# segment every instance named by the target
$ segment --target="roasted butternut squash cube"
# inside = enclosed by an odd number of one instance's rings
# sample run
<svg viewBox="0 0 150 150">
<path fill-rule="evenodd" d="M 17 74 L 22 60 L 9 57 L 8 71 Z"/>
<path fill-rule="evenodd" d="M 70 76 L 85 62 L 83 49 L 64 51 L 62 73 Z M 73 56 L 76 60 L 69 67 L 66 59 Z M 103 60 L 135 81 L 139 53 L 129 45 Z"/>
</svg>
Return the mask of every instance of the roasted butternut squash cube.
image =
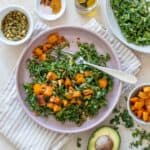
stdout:
<svg viewBox="0 0 150 150">
<path fill-rule="evenodd" d="M 47 75 L 47 79 L 50 80 L 56 80 L 57 78 L 57 74 L 53 72 L 49 72 Z"/>
<path fill-rule="evenodd" d="M 54 112 L 59 112 L 61 110 L 61 106 L 54 104 L 53 109 Z"/>
<path fill-rule="evenodd" d="M 143 99 L 148 99 L 149 97 L 149 95 L 147 93 L 140 91 L 138 94 L 139 97 Z"/>
<path fill-rule="evenodd" d="M 143 89 L 144 92 L 150 92 L 150 86 L 145 86 Z"/>
<path fill-rule="evenodd" d="M 45 52 L 49 50 L 53 47 L 52 44 L 48 43 L 45 43 L 43 46 L 43 51 Z"/>
<path fill-rule="evenodd" d="M 37 83 L 38 84 L 34 84 L 33 88 L 34 94 L 38 95 L 39 94 L 41 93 L 42 89 L 41 85 Z"/>
<path fill-rule="evenodd" d="M 79 91 L 74 91 L 72 97 L 75 98 L 81 97 L 81 92 Z"/>
<path fill-rule="evenodd" d="M 61 103 L 61 101 L 59 97 L 57 95 L 54 100 L 54 103 L 59 104 Z"/>
<path fill-rule="evenodd" d="M 63 101 L 63 106 L 65 107 L 69 106 L 67 105 L 69 104 L 67 100 L 63 100 L 62 103 Z"/>
<path fill-rule="evenodd" d="M 37 47 L 37 48 L 34 49 L 33 54 L 36 56 L 41 56 L 43 53 L 42 49 L 41 49 Z"/>
<path fill-rule="evenodd" d="M 135 108 L 139 110 L 142 109 L 142 108 L 144 105 L 143 101 L 138 101 L 140 102 L 135 102 L 134 107 L 135 105 Z"/>
<path fill-rule="evenodd" d="M 59 39 L 59 35 L 56 33 L 52 33 L 54 34 L 50 34 L 48 38 L 48 42 L 53 45 L 57 43 Z"/>
<path fill-rule="evenodd" d="M 43 53 L 43 54 L 39 56 L 39 60 L 41 61 L 45 61 L 46 59 L 46 54 Z"/>
<path fill-rule="evenodd" d="M 107 79 L 103 78 L 101 79 L 99 79 L 98 84 L 99 82 L 99 87 L 102 88 L 106 88 L 108 84 L 108 83 Z"/>
<path fill-rule="evenodd" d="M 85 77 L 88 77 L 92 76 L 92 71 L 85 71 L 84 74 Z"/>
<path fill-rule="evenodd" d="M 47 107 L 51 109 L 53 109 L 54 105 L 54 103 L 51 103 L 51 102 L 47 104 Z"/>
<path fill-rule="evenodd" d="M 144 121 L 148 121 L 149 115 L 149 113 L 145 111 L 143 113 L 143 119 Z"/>
<path fill-rule="evenodd" d="M 76 73 L 75 80 L 77 83 L 77 84 L 81 84 L 85 82 L 85 79 L 83 74 L 79 73 L 77 75 Z"/>
<path fill-rule="evenodd" d="M 68 87 L 72 85 L 72 84 L 71 80 L 67 77 L 65 81 L 65 86 Z"/>
<path fill-rule="evenodd" d="M 139 101 L 139 98 L 137 97 L 132 97 L 130 100 L 131 103 L 133 104 L 138 101 Z"/>
<path fill-rule="evenodd" d="M 140 118 L 142 118 L 143 112 L 143 110 L 139 110 L 137 113 L 137 116 Z"/>
<path fill-rule="evenodd" d="M 49 86 L 48 85 L 45 89 L 44 94 L 46 96 L 51 96 L 53 92 L 53 87 Z"/>
</svg>

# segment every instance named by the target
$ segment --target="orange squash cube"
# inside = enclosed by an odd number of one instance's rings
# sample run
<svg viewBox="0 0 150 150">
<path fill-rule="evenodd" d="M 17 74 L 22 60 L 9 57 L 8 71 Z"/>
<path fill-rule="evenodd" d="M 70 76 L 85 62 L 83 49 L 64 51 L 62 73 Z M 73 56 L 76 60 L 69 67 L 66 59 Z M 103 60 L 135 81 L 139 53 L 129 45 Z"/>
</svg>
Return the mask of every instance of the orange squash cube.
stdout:
<svg viewBox="0 0 150 150">
<path fill-rule="evenodd" d="M 143 119 L 144 121 L 148 121 L 149 115 L 149 113 L 145 111 L 143 113 Z"/>
<path fill-rule="evenodd" d="M 99 87 L 102 88 L 106 88 L 108 84 L 108 83 L 107 79 L 103 78 L 104 79 L 99 79 L 98 84 L 99 82 Z"/>
<path fill-rule="evenodd" d="M 72 97 L 74 98 L 81 97 L 81 92 L 79 91 L 74 91 Z"/>
<path fill-rule="evenodd" d="M 135 105 L 134 105 L 136 109 L 140 110 L 140 108 L 141 110 L 144 105 L 144 103 L 140 101 L 141 102 L 135 102 Z"/>
<path fill-rule="evenodd" d="M 52 33 L 54 34 L 50 34 L 48 38 L 48 42 L 53 45 L 57 43 L 59 39 L 59 37 L 57 33 Z"/>
<path fill-rule="evenodd" d="M 44 92 L 44 95 L 47 96 L 51 96 L 53 92 L 53 87 L 49 86 L 47 86 Z"/>
<path fill-rule="evenodd" d="M 49 50 L 53 47 L 52 44 L 48 43 L 47 43 L 43 45 L 43 51 L 45 52 Z"/>
<path fill-rule="evenodd" d="M 57 78 L 57 77 L 56 73 L 52 72 L 49 72 L 47 75 L 47 79 L 50 80 L 56 80 Z"/>
<path fill-rule="evenodd" d="M 54 112 L 59 112 L 61 109 L 62 108 L 58 105 L 54 104 L 53 109 Z"/>
<path fill-rule="evenodd" d="M 41 85 L 37 83 L 38 84 L 34 84 L 33 89 L 33 90 L 36 95 L 40 94 L 42 90 Z"/>
<path fill-rule="evenodd" d="M 39 56 L 39 60 L 41 61 L 45 61 L 46 59 L 46 54 L 43 53 L 43 54 Z"/>
<path fill-rule="evenodd" d="M 53 109 L 54 105 L 54 104 L 50 102 L 50 103 L 47 104 L 47 107 L 51 109 Z"/>
<path fill-rule="evenodd" d="M 64 84 L 65 84 L 66 87 L 73 85 L 72 84 L 71 80 L 67 77 Z"/>
<path fill-rule="evenodd" d="M 38 48 L 35 48 L 33 52 L 35 56 L 41 56 L 43 53 L 42 49 L 41 49 L 37 47 Z"/>
<path fill-rule="evenodd" d="M 77 75 L 76 73 L 75 80 L 77 83 L 77 84 L 81 84 L 85 82 L 85 79 L 83 74 L 79 73 Z"/>
</svg>

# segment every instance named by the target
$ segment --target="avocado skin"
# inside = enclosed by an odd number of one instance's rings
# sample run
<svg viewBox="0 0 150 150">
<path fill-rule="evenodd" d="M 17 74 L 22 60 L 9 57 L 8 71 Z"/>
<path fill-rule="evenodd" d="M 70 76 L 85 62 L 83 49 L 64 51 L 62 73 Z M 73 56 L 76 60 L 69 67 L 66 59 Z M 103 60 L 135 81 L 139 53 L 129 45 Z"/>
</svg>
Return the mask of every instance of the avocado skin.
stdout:
<svg viewBox="0 0 150 150">
<path fill-rule="evenodd" d="M 121 138 L 119 132 L 115 130 L 115 129 L 110 126 L 102 126 L 98 128 L 91 134 L 91 136 L 89 138 L 87 148 L 87 150 L 95 150 L 95 149 L 90 143 L 93 138 L 97 132 L 98 132 L 104 129 L 111 129 L 114 133 L 115 131 L 118 136 L 118 149 L 114 149 L 117 150 L 121 149 L 120 148 L 121 142 Z M 117 139 L 116 138 L 116 140 L 117 140 Z M 96 142 L 96 141 L 95 140 L 95 142 Z"/>
</svg>

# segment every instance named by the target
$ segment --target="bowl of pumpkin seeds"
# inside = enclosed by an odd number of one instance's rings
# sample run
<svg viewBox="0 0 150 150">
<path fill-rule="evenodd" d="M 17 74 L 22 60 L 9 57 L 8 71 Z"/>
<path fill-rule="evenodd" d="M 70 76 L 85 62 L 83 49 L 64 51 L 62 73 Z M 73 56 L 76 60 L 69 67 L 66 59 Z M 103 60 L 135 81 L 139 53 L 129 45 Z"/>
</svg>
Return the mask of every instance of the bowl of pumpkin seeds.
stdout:
<svg viewBox="0 0 150 150">
<path fill-rule="evenodd" d="M 27 41 L 31 37 L 33 29 L 33 20 L 30 14 L 26 9 L 21 6 L 16 5 L 13 5 L 6 7 L 1 10 L 0 11 L 0 41 L 8 45 L 18 45 L 22 44 Z"/>
</svg>

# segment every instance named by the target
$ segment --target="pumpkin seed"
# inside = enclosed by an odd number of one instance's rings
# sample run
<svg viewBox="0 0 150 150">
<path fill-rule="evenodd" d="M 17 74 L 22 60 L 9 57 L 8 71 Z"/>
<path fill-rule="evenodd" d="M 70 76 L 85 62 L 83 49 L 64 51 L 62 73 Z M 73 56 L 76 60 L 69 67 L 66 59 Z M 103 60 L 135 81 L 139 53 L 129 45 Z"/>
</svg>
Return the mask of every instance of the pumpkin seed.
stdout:
<svg viewBox="0 0 150 150">
<path fill-rule="evenodd" d="M 27 17 L 25 14 L 19 11 L 12 11 L 8 13 L 4 18 L 1 25 L 1 29 L 5 37 L 10 40 L 14 41 L 18 41 L 22 39 L 26 36 L 27 32 L 28 32 L 29 24 Z"/>
</svg>

